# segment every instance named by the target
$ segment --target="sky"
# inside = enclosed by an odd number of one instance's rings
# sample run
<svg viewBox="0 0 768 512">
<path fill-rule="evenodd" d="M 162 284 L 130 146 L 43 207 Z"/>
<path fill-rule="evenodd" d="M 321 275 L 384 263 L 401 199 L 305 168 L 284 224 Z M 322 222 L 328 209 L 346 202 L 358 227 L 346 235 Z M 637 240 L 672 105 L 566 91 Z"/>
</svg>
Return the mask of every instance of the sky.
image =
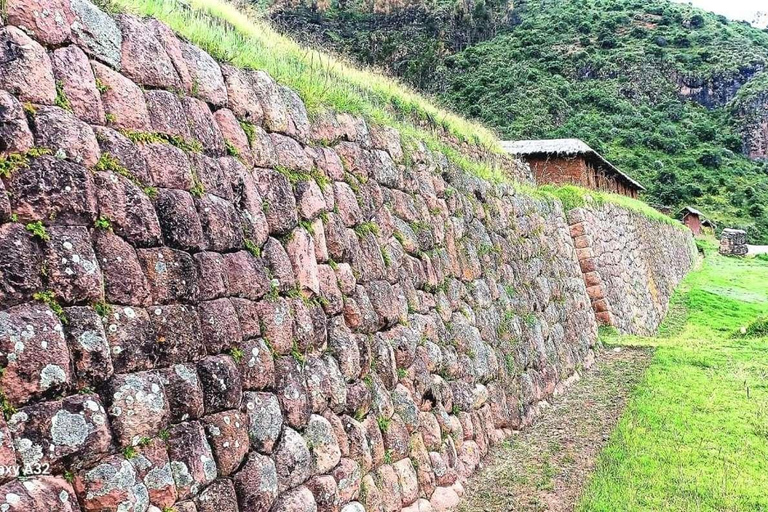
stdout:
<svg viewBox="0 0 768 512">
<path fill-rule="evenodd" d="M 753 21 L 757 12 L 761 11 L 764 12 L 768 11 L 768 2 L 765 0 L 674 0 L 680 3 L 690 3 L 698 7 L 724 15 L 732 19 L 739 19 L 749 21 Z"/>
</svg>

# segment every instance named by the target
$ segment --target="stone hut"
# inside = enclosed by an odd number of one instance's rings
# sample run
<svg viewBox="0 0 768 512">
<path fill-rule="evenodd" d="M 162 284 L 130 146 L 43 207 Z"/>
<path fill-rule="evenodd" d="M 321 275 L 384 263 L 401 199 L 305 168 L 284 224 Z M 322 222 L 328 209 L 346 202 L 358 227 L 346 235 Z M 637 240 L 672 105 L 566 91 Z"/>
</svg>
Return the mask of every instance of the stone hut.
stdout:
<svg viewBox="0 0 768 512">
<path fill-rule="evenodd" d="M 721 235 L 719 251 L 721 255 L 730 256 L 745 256 L 748 252 L 746 233 L 744 230 L 732 229 L 724 229 Z"/>
<path fill-rule="evenodd" d="M 686 206 L 681 212 L 682 217 L 681 222 L 685 225 L 692 231 L 695 236 L 701 235 L 704 218 L 702 213 L 696 209 Z"/>
<path fill-rule="evenodd" d="M 538 184 L 573 184 L 596 190 L 611 192 L 637 198 L 640 192 L 646 190 L 642 185 L 625 174 L 580 139 L 555 139 L 545 140 L 504 141 L 500 144 L 509 153 L 519 157 L 529 163 Z"/>
</svg>

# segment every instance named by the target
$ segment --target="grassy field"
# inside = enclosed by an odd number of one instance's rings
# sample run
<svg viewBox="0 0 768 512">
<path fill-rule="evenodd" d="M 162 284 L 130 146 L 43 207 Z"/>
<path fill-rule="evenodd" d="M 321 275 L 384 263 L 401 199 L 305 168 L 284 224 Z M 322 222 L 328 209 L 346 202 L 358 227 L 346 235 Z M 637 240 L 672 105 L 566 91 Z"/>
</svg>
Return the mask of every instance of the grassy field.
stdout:
<svg viewBox="0 0 768 512">
<path fill-rule="evenodd" d="M 687 277 L 673 299 L 669 315 L 657 336 L 652 338 L 610 335 L 604 340 L 608 345 L 656 346 L 654 358 L 642 382 L 633 395 L 580 500 L 577 510 L 588 511 L 645 510 L 719 510 L 768 511 L 768 329 L 754 320 L 768 313 L 768 261 L 753 259 L 740 260 L 720 257 L 711 245 L 702 268 Z"/>
</svg>

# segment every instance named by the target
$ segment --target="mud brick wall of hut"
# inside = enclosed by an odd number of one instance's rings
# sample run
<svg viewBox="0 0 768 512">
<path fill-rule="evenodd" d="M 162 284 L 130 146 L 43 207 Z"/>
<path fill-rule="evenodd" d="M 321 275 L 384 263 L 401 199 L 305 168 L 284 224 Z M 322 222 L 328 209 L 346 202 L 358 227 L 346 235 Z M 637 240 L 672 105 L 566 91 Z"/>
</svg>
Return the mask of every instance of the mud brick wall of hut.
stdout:
<svg viewBox="0 0 768 512">
<path fill-rule="evenodd" d="M 623 333 L 646 335 L 654 333 L 666 314 L 670 298 L 676 286 L 697 261 L 697 249 L 689 230 L 650 220 L 646 217 L 611 204 L 578 208 L 568 212 L 568 220 L 589 295 L 599 324 L 613 326 Z"/>
<path fill-rule="evenodd" d="M 0 401 L 0 506 L 3 511 L 99 511 L 110 510 L 199 512 L 448 510 L 456 504 L 465 481 L 492 445 L 533 420 L 539 404 L 574 380 L 593 360 L 597 325 L 568 223 L 561 207 L 467 175 L 422 145 L 405 152 L 398 133 L 343 114 L 325 113 L 310 121 L 300 97 L 263 73 L 222 65 L 157 21 L 109 15 L 85 0 L 7 1 L 0 38 Z M 523 178 L 528 169 L 514 166 L 509 170 Z M 673 245 L 658 246 L 659 261 Z"/>
</svg>

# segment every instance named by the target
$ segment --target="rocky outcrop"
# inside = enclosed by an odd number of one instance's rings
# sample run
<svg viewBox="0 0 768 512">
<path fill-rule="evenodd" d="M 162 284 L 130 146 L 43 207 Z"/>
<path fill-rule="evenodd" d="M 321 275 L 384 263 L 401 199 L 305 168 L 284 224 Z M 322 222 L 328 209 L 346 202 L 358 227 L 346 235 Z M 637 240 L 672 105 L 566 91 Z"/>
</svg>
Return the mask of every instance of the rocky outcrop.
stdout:
<svg viewBox="0 0 768 512">
<path fill-rule="evenodd" d="M 694 101 L 709 109 L 713 109 L 725 106 L 738 94 L 742 87 L 765 69 L 765 64 L 761 62 L 752 64 L 746 64 L 736 71 L 720 73 L 705 77 L 694 74 L 687 74 L 675 70 L 670 73 L 671 79 L 676 85 L 679 95 L 687 100 Z"/>
<path fill-rule="evenodd" d="M 568 220 L 590 299 L 600 325 L 612 326 L 624 333 L 647 335 L 654 333 L 665 316 L 670 298 L 676 286 L 696 262 L 697 250 L 690 232 L 680 226 L 661 223 L 611 204 L 579 207 L 568 212 Z"/>
<path fill-rule="evenodd" d="M 0 417 L 0 465 L 20 470 L 0 474 L 0 509 L 30 512 L 57 510 L 298 511 L 451 510 L 489 446 L 531 422 L 542 401 L 561 390 L 593 361 L 597 324 L 562 205 L 526 196 L 508 185 L 495 185 L 467 175 L 445 158 L 420 144 L 406 152 L 397 132 L 342 113 L 325 112 L 310 121 L 301 99 L 263 72 L 225 67 L 154 20 L 109 15 L 84 0 L 44 2 L 57 21 L 36 18 L 27 1 L 9 0 L 9 24 L 0 28 L 8 59 L 0 60 L 0 383 L 5 420 Z M 647 249 L 661 262 L 677 257 L 688 242 L 634 218 L 621 224 L 599 223 L 615 235 L 627 226 L 636 260 Z M 606 252 L 616 257 L 624 250 L 613 237 Z M 662 283 L 658 303 L 667 297 L 672 283 Z M 636 300 L 632 309 L 653 308 Z"/>
<path fill-rule="evenodd" d="M 743 95 L 735 101 L 733 107 L 734 113 L 739 121 L 743 144 L 743 152 L 750 158 L 756 160 L 768 160 L 768 82 L 763 75 L 762 88 L 756 86 L 755 90 Z"/>
</svg>

